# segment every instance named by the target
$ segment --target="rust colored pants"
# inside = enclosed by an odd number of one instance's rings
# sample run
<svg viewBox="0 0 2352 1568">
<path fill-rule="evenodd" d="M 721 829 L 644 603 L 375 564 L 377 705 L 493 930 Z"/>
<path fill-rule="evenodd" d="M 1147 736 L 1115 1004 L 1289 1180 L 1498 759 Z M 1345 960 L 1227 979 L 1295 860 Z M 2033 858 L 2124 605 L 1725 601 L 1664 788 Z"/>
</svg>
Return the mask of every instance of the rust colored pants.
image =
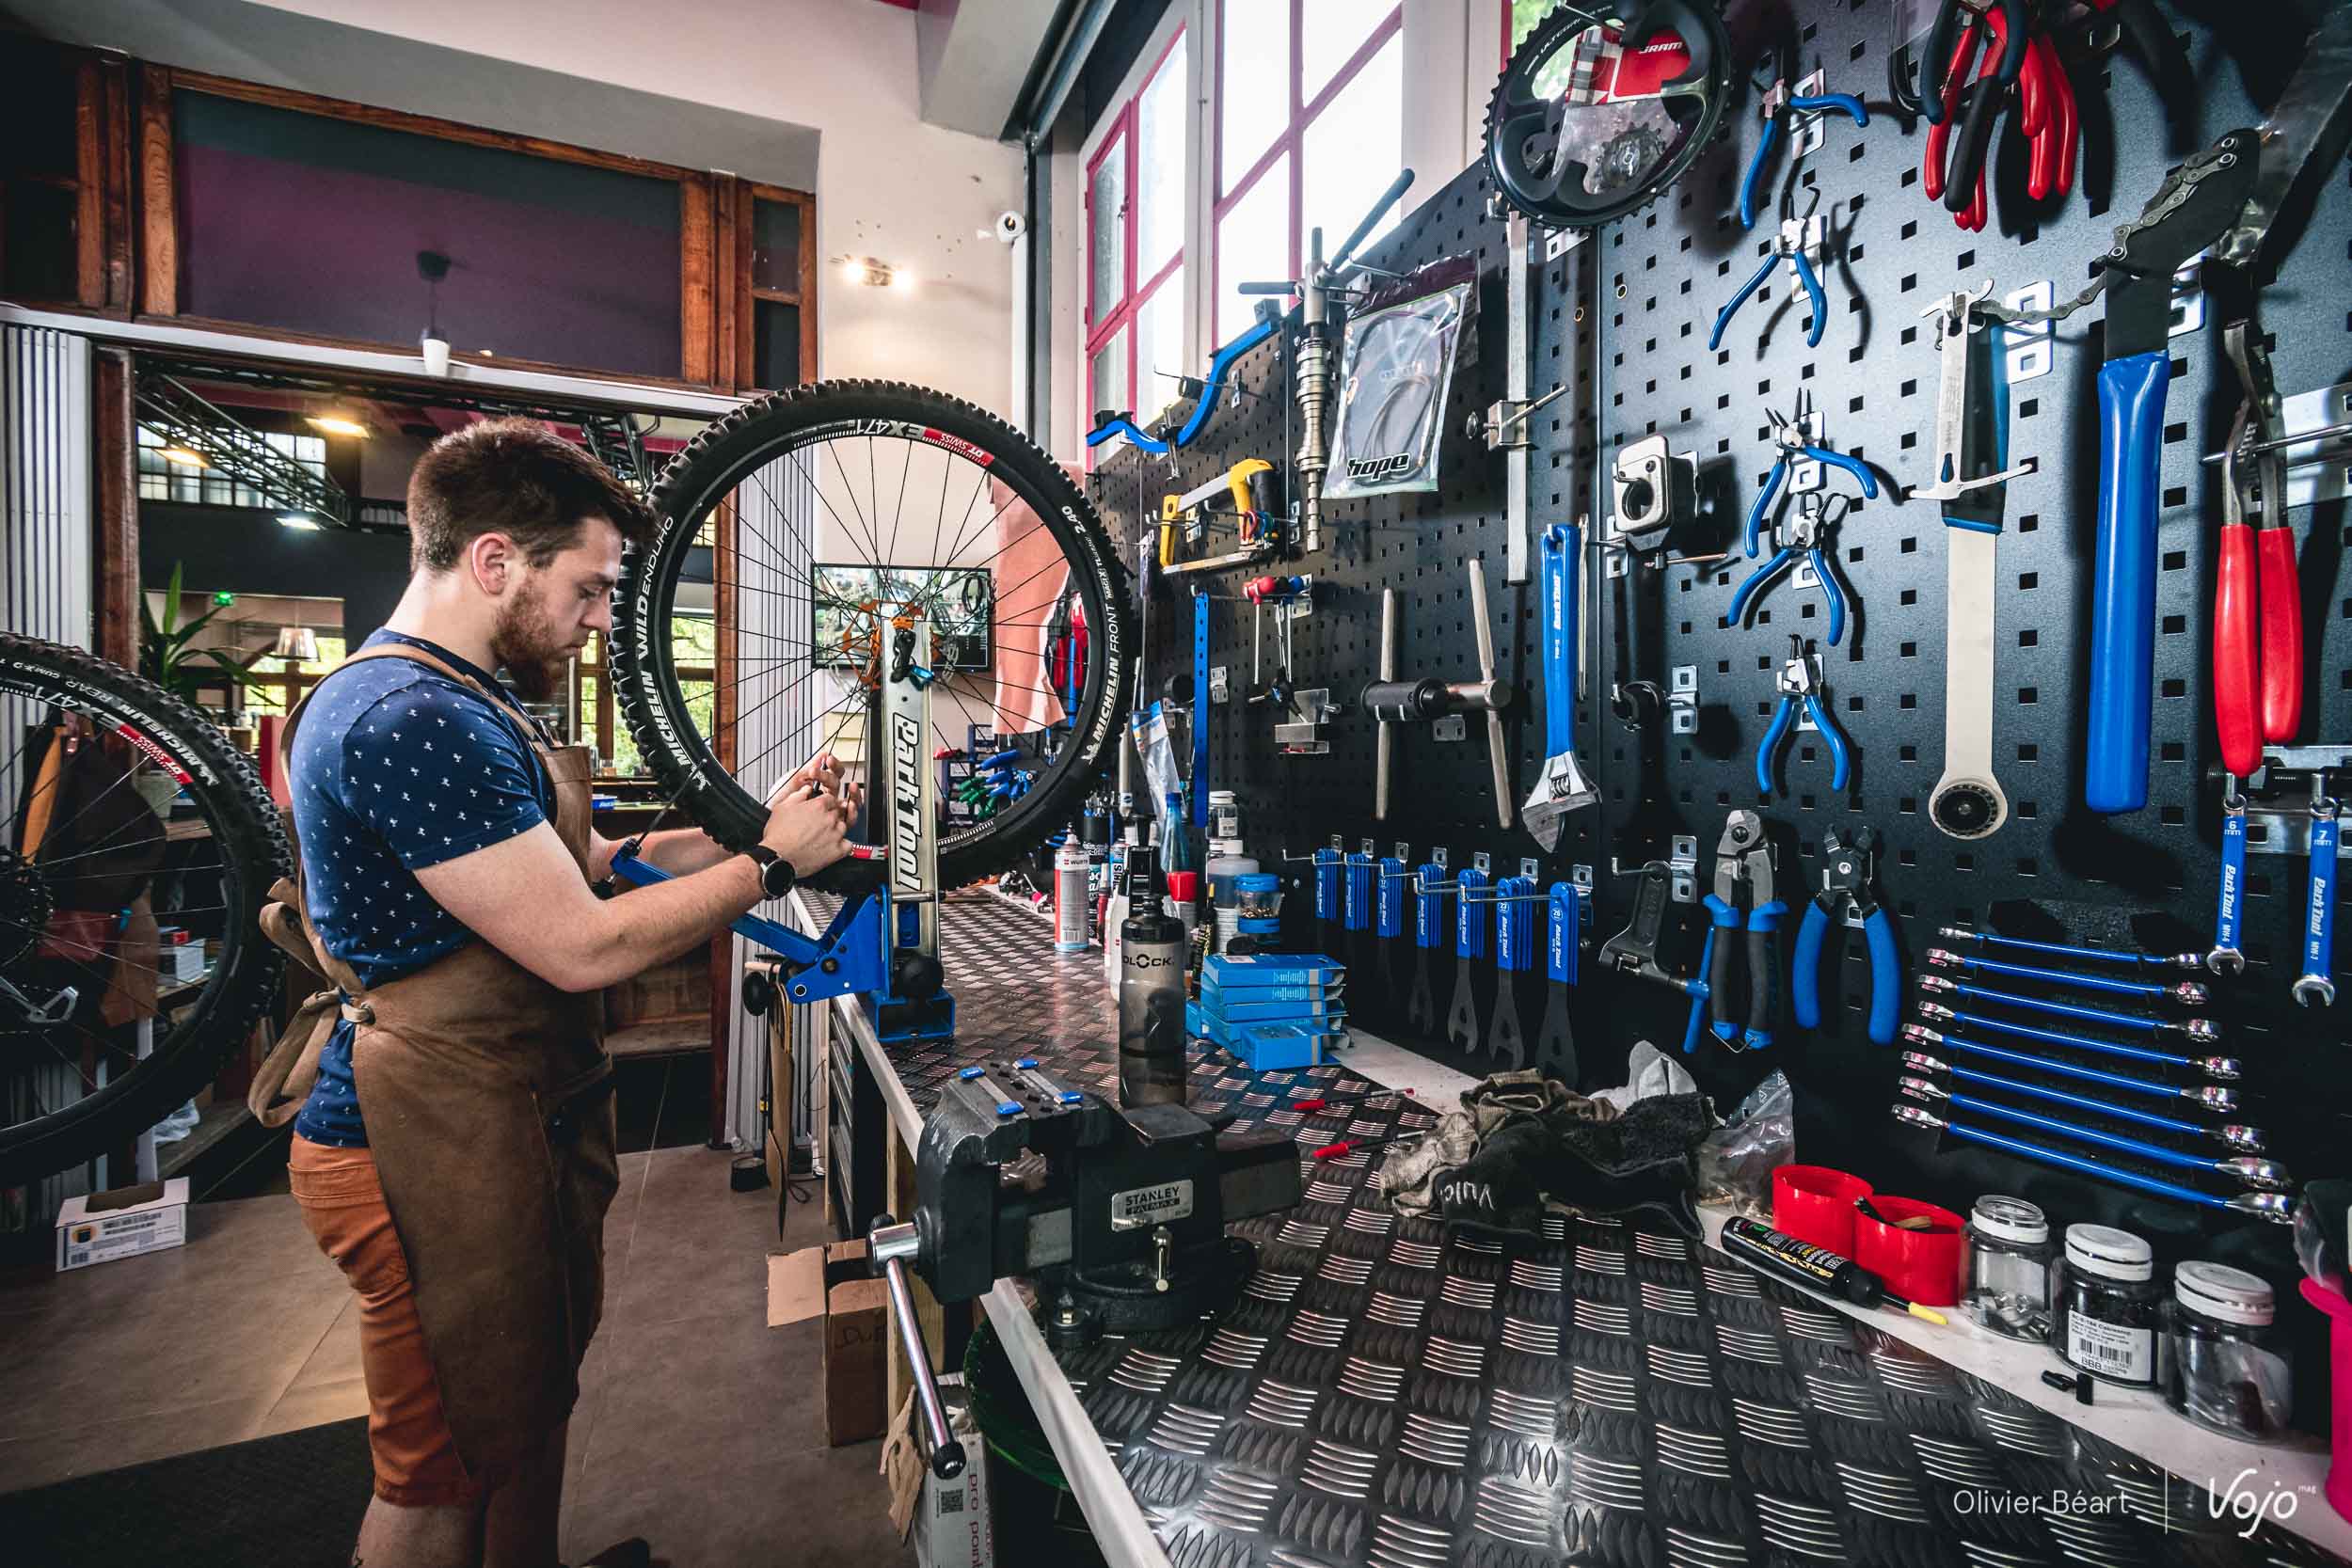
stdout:
<svg viewBox="0 0 2352 1568">
<path fill-rule="evenodd" d="M 459 1460 L 426 1350 L 409 1278 L 406 1257 L 391 1223 L 373 1154 L 365 1148 L 333 1148 L 294 1135 L 289 1164 L 291 1189 L 320 1248 L 338 1264 L 359 1297 L 361 1361 L 369 1402 L 368 1433 L 378 1497 L 402 1507 L 472 1503 L 483 1490 Z"/>
</svg>

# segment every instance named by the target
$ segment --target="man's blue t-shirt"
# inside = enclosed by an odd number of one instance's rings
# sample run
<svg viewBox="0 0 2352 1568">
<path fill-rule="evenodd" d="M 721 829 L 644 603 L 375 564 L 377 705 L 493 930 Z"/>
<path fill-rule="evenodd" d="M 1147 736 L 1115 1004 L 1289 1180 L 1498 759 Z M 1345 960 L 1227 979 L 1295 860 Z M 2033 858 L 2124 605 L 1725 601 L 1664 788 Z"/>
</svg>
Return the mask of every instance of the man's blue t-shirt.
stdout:
<svg viewBox="0 0 2352 1568">
<path fill-rule="evenodd" d="M 310 920 L 328 952 L 351 965 L 363 985 L 373 987 L 417 970 L 477 938 L 421 888 L 414 872 L 508 839 L 554 816 L 554 790 L 520 719 L 470 689 L 408 658 L 374 658 L 338 672 L 322 681 L 302 717 L 291 760 L 291 795 Z M 343 1022 L 323 1048 L 315 1087 L 294 1123 L 297 1133 L 315 1142 L 347 1148 L 367 1143 L 351 1066 L 352 1024 Z M 492 675 L 435 643 L 385 629 L 362 645 L 405 644 L 427 652 L 491 687 Z"/>
</svg>

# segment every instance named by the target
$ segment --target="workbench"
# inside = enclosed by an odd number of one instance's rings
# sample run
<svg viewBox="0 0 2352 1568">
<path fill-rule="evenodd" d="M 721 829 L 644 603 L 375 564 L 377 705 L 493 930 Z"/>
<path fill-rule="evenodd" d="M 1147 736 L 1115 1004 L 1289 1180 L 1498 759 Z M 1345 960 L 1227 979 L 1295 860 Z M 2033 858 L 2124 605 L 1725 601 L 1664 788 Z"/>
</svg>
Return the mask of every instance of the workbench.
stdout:
<svg viewBox="0 0 2352 1568">
<path fill-rule="evenodd" d="M 1192 1104 L 1293 1130 L 1302 1152 L 1345 1139 L 1370 1146 L 1307 1165 L 1297 1210 L 1232 1227 L 1259 1245 L 1257 1274 L 1216 1320 L 1056 1354 L 1047 1348 L 1021 1282 L 998 1281 L 983 1305 L 1105 1557 L 1115 1568 L 1431 1568 L 1585 1562 L 1724 1568 L 1800 1560 L 1991 1568 L 2030 1563 L 2328 1563 L 2352 1555 L 2352 1528 L 2321 1497 L 2325 1445 L 2248 1446 L 2202 1432 L 2148 1395 L 2102 1388 L 2090 1408 L 2039 1382 L 2058 1362 L 2046 1349 L 1840 1305 L 1780 1286 L 1709 1246 L 1598 1220 L 1551 1215 L 1545 1240 L 1511 1250 L 1391 1212 L 1379 1194 L 1377 1144 L 1428 1127 L 1470 1080 L 1387 1042 L 1359 1037 L 1339 1065 L 1255 1073 L 1219 1052 L 1195 1053 Z M 1024 1055 L 1115 1101 L 1115 1012 L 1098 952 L 1058 957 L 1035 913 L 982 892 L 946 899 L 939 945 L 962 1031 L 956 1039 L 882 1048 L 857 998 L 830 1005 L 882 1096 L 897 1181 L 941 1085 L 961 1065 Z M 796 896 L 796 918 L 814 931 L 822 901 Z"/>
</svg>

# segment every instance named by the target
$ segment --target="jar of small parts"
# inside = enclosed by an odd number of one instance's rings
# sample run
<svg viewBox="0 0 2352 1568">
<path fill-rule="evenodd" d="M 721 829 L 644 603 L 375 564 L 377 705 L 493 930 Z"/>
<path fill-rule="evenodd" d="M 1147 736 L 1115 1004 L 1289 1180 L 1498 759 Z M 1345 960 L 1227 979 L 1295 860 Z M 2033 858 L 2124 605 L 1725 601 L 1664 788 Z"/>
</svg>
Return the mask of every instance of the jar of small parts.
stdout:
<svg viewBox="0 0 2352 1568">
<path fill-rule="evenodd" d="M 2023 1199 L 1988 1194 L 1977 1199 L 1964 1230 L 1967 1259 L 1963 1307 L 1979 1328 L 2010 1338 L 2039 1342 L 2049 1338 L 2050 1268 L 2055 1253 L 2047 1220 L 2041 1208 Z"/>
<path fill-rule="evenodd" d="M 2154 1387 L 2158 1371 L 2157 1344 L 2161 1323 L 2160 1289 L 2153 1278 L 2153 1252 L 2147 1241 L 2127 1231 L 2091 1224 L 2075 1224 L 2066 1228 L 2064 1256 L 2053 1277 L 2051 1331 L 2054 1348 L 2069 1365 L 2101 1379 L 2125 1386 Z"/>
<path fill-rule="evenodd" d="M 2212 1262 L 2190 1261 L 2175 1270 L 2173 1299 L 2165 1305 L 2164 1387 L 2168 1404 L 2201 1426 L 2251 1442 L 2271 1440 L 2285 1431 L 2290 1406 L 2292 1376 L 2281 1332 L 2275 1325 L 2275 1297 L 2270 1284 L 2245 1271 Z"/>
</svg>

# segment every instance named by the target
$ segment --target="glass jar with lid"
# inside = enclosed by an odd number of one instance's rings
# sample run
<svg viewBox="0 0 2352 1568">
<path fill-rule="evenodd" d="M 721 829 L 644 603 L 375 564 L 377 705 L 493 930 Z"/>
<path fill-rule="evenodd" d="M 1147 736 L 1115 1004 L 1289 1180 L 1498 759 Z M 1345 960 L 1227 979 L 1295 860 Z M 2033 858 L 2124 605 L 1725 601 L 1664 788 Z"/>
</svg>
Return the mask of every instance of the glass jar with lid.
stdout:
<svg viewBox="0 0 2352 1568">
<path fill-rule="evenodd" d="M 2275 1295 L 2269 1283 L 2245 1271 L 2214 1262 L 2189 1261 L 2175 1270 L 2172 1300 L 2165 1304 L 2164 1389 L 2168 1404 L 2202 1427 L 2243 1439 L 2263 1442 L 2285 1431 L 2291 1402 L 2291 1368 L 2284 1353 L 2284 1335 L 2275 1324 Z"/>
<path fill-rule="evenodd" d="M 2064 1256 L 2055 1274 L 2051 1300 L 2053 1346 L 2068 1364 L 2103 1380 L 2126 1386 L 2153 1387 L 2157 1381 L 2161 1291 L 2153 1277 L 2153 1252 L 2146 1239 L 2114 1227 L 2077 1223 L 2066 1227 Z"/>
<path fill-rule="evenodd" d="M 1987 1194 L 1976 1201 L 1963 1233 L 1967 1251 L 1966 1280 L 1962 1305 L 1978 1327 L 2005 1338 L 2039 1342 L 2048 1339 L 2050 1325 L 2050 1267 L 2055 1252 L 2046 1217 L 2041 1208 L 2021 1198 Z"/>
</svg>

